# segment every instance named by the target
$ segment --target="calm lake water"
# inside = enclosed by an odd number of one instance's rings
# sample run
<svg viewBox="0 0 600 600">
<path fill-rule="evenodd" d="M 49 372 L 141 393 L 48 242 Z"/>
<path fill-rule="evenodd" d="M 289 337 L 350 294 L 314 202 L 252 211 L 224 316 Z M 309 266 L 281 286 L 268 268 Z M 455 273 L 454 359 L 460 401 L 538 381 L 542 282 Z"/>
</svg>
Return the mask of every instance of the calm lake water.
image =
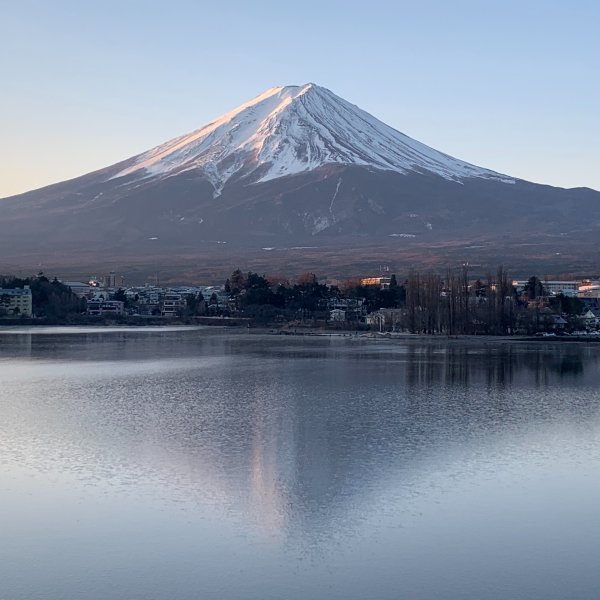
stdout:
<svg viewBox="0 0 600 600">
<path fill-rule="evenodd" d="M 432 341 L 374 341 L 345 338 L 295 338 L 206 330 L 64 330 L 0 333 L 0 600 L 305 599 L 590 599 L 600 597 L 600 347 L 581 344 Z"/>
</svg>

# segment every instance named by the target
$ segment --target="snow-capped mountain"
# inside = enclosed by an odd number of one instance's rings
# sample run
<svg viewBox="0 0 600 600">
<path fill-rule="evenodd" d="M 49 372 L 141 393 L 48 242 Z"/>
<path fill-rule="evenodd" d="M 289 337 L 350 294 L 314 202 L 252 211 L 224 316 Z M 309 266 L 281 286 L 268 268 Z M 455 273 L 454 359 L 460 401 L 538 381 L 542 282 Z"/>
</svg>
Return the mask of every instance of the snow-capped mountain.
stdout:
<svg viewBox="0 0 600 600">
<path fill-rule="evenodd" d="M 265 182 L 276 178 L 307 172 L 328 164 L 355 165 L 405 174 L 411 172 L 436 174 L 446 179 L 458 181 L 464 178 L 476 177 L 514 183 L 513 179 L 459 160 L 431 148 L 397 131 L 323 87 L 311 83 L 301 86 L 274 87 L 196 131 L 174 139 L 134 158 L 132 165 L 118 172 L 114 177 L 133 175 L 143 177 L 170 176 L 196 169 L 209 179 L 218 195 L 229 180 L 239 173 L 249 182 Z"/>
<path fill-rule="evenodd" d="M 574 271 L 574 264 L 591 264 L 600 231 L 600 192 L 583 189 L 565 190 L 519 180 L 461 161 L 408 137 L 321 86 L 307 85 L 272 88 L 196 131 L 104 169 L 70 180 L 0 201 L 0 268 L 71 264 L 101 272 L 107 263 L 136 265 L 151 270 L 166 264 L 169 271 L 184 265 L 203 265 L 210 274 L 230 272 L 232 266 L 259 266 L 263 271 L 311 268 L 318 272 L 356 275 L 369 260 L 382 264 L 392 260 L 410 265 L 460 261 L 481 262 L 485 255 L 504 261 L 514 247 L 515 260 L 546 260 L 545 274 L 564 258 L 566 271 Z"/>
</svg>

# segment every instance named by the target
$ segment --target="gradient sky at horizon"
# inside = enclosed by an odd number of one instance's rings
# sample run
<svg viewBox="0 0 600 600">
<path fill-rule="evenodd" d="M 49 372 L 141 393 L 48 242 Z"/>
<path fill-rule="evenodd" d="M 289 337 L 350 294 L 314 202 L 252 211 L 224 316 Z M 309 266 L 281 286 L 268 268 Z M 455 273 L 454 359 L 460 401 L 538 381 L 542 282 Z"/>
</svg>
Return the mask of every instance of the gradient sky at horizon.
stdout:
<svg viewBox="0 0 600 600">
<path fill-rule="evenodd" d="M 273 1 L 210 3 L 175 0 L 169 3 L 135 0 L 92 2 L 24 0 L 0 0 L 0 50 L 3 60 L 0 82 L 0 198 L 74 177 L 114 163 L 197 128 L 270 87 L 315 81 L 404 133 L 458 158 L 524 179 L 566 187 L 588 186 L 600 190 L 600 4 L 598 0 L 503 2 L 425 0 L 421 2 L 363 2 L 328 0 L 287 3 Z"/>
</svg>

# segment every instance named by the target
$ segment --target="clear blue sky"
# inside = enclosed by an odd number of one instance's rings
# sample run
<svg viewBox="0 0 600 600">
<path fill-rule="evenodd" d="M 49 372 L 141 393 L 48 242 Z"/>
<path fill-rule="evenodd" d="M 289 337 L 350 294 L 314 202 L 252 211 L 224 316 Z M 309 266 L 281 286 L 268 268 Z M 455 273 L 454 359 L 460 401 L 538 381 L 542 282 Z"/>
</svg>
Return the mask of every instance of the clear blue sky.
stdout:
<svg viewBox="0 0 600 600">
<path fill-rule="evenodd" d="M 0 0 L 0 197 L 70 178 L 112 164 L 202 125 L 271 86 L 317 82 L 403 132 L 449 154 L 520 178 L 567 187 L 586 186 L 600 189 L 600 4 L 599 0 L 473 1 L 321 1 L 273 2 L 130 1 Z"/>
</svg>

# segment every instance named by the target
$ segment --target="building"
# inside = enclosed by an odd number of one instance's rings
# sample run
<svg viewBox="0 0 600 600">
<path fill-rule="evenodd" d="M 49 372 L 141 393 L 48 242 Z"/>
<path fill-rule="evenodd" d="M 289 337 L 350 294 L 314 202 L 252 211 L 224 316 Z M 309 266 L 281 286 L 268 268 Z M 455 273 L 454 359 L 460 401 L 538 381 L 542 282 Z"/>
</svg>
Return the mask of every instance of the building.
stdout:
<svg viewBox="0 0 600 600">
<path fill-rule="evenodd" d="M 124 313 L 124 302 L 113 300 L 92 300 L 87 303 L 87 314 L 93 316 L 111 315 L 116 316 L 122 316 Z"/>
<path fill-rule="evenodd" d="M 330 320 L 337 322 L 342 322 L 346 321 L 346 311 L 344 310 L 338 309 L 334 309 L 330 311 Z"/>
<path fill-rule="evenodd" d="M 31 290 L 28 285 L 23 288 L 10 289 L 0 288 L 0 313 L 4 311 L 10 316 L 22 316 L 31 317 L 33 313 L 32 296 Z"/>
<path fill-rule="evenodd" d="M 381 312 L 377 311 L 369 314 L 365 316 L 365 321 L 368 326 L 377 327 L 382 332 L 385 322 L 385 317 Z"/>
<path fill-rule="evenodd" d="M 108 274 L 103 276 L 103 287 L 110 289 L 115 289 L 119 287 L 123 287 L 124 283 L 124 279 L 123 276 L 117 275 L 113 270 Z"/>
<path fill-rule="evenodd" d="M 391 276 L 382 276 L 380 277 L 375 277 L 365 278 L 361 279 L 361 286 L 379 286 L 381 290 L 390 288 L 391 280 Z"/>
<path fill-rule="evenodd" d="M 397 330 L 401 329 L 402 320 L 405 314 L 405 309 L 382 308 L 368 315 L 367 315 L 365 320 L 367 325 L 378 328 L 381 331 Z"/>
<path fill-rule="evenodd" d="M 167 293 L 164 297 L 161 310 L 161 315 L 165 317 L 179 317 L 186 306 L 186 300 L 182 294 Z"/>
<path fill-rule="evenodd" d="M 561 294 L 565 296 L 575 297 L 577 294 L 579 286 L 579 282 L 570 280 L 539 280 L 544 289 L 545 294 L 550 295 L 556 295 Z M 523 293 L 528 284 L 528 280 L 514 280 L 512 283 L 516 290 L 519 294 Z"/>
<path fill-rule="evenodd" d="M 332 298 L 326 300 L 323 304 L 330 312 L 331 315 L 335 310 L 344 312 L 344 320 L 353 321 L 361 320 L 366 313 L 366 306 L 364 298 Z M 332 315 L 330 318 L 335 319 Z"/>
<path fill-rule="evenodd" d="M 584 325 L 588 330 L 593 329 L 600 327 L 600 310 L 596 309 L 587 309 L 580 317 L 580 319 Z"/>
<path fill-rule="evenodd" d="M 600 282 L 595 283 L 588 280 L 584 282 L 579 286 L 577 295 L 580 299 L 587 298 L 593 298 L 600 299 Z"/>
</svg>

